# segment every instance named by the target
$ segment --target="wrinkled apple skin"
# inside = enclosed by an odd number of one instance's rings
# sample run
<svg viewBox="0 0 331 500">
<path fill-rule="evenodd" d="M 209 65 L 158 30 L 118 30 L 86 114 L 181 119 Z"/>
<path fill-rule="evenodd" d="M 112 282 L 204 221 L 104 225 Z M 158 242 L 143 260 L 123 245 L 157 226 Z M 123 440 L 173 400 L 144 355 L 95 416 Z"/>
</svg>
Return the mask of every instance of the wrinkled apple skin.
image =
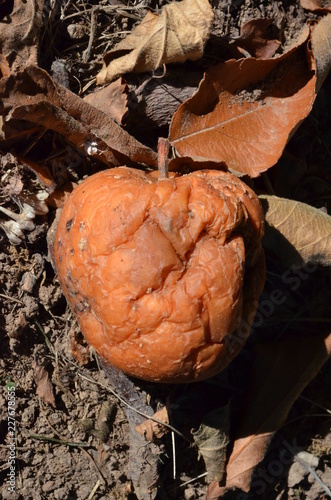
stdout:
<svg viewBox="0 0 331 500">
<path fill-rule="evenodd" d="M 55 238 L 55 258 L 59 279 L 66 297 L 78 319 L 83 335 L 100 356 L 129 375 L 155 382 L 179 383 L 195 381 L 209 378 L 224 369 L 243 347 L 253 320 L 265 278 L 264 258 L 261 243 L 264 225 L 262 209 L 254 192 L 233 175 L 220 171 L 198 171 L 185 176 L 159 180 L 142 171 L 125 167 L 120 167 L 98 173 L 88 178 L 73 191 L 66 203 L 61 214 Z"/>
</svg>

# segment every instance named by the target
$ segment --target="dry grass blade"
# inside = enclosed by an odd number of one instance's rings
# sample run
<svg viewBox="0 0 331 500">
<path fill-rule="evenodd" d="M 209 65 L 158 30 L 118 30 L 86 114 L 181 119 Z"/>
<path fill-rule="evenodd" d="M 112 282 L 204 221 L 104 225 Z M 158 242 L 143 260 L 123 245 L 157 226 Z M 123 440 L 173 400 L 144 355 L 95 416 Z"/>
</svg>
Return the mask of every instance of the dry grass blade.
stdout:
<svg viewBox="0 0 331 500">
<path fill-rule="evenodd" d="M 92 446 L 88 443 L 86 443 L 72 442 L 65 439 L 54 438 L 49 436 L 44 435 L 34 434 L 28 434 L 30 438 L 39 440 L 52 443 L 59 444 L 71 447 L 88 448 Z"/>
</svg>

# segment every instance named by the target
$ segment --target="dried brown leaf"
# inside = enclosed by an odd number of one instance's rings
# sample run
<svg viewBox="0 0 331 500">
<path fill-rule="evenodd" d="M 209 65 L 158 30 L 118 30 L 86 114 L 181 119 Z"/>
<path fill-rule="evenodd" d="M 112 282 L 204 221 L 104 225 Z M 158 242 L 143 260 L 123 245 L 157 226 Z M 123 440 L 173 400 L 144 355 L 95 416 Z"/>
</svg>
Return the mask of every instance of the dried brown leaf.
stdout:
<svg viewBox="0 0 331 500">
<path fill-rule="evenodd" d="M 136 431 L 143 436 L 144 436 L 147 441 L 154 441 L 161 438 L 168 432 L 168 428 L 162 425 L 162 424 L 151 419 L 149 419 L 142 422 L 142 423 L 135 427 Z M 163 407 L 162 409 L 156 412 L 153 416 L 153 418 L 158 420 L 164 423 L 169 424 L 169 418 L 167 408 Z"/>
<path fill-rule="evenodd" d="M 13 8 L 4 18 L 1 22 L 0 39 L 0 51 L 5 58 L 10 62 L 11 71 L 16 71 L 25 66 L 37 63 L 37 55 L 39 34 L 42 23 L 42 18 L 43 2 L 40 0 L 15 0 Z"/>
<path fill-rule="evenodd" d="M 307 10 L 323 12 L 330 12 L 331 10 L 331 1 L 329 0 L 300 0 L 300 3 L 301 7 Z"/>
<path fill-rule="evenodd" d="M 123 119 L 128 110 L 127 103 L 127 84 L 120 78 L 105 87 L 94 92 L 83 98 L 83 100 L 100 110 L 111 118 L 115 120 L 118 124 L 122 124 Z"/>
<path fill-rule="evenodd" d="M 267 18 L 259 18 L 248 21 L 241 26 L 240 37 L 232 44 L 246 57 L 248 56 L 258 58 L 269 58 L 273 57 L 280 45 L 280 41 L 274 38 L 270 31 L 270 28 L 272 24 L 272 20 Z"/>
<path fill-rule="evenodd" d="M 155 137 L 164 135 L 164 129 L 170 125 L 171 118 L 177 109 L 179 104 L 192 96 L 197 89 L 203 74 L 200 70 L 194 70 L 190 71 L 182 66 L 174 68 L 167 68 L 166 74 L 161 78 L 151 78 L 148 75 L 141 85 L 141 77 L 131 76 L 130 81 L 134 80 L 130 87 L 129 100 L 129 111 L 125 121 L 127 129 L 138 138 L 151 139 L 155 141 Z"/>
<path fill-rule="evenodd" d="M 0 81 L 0 93 L 2 97 L 0 104 L 0 114 L 4 114 L 2 146 L 10 145 L 22 135 L 27 135 L 33 132 L 48 130 L 56 131 L 75 146 L 91 156 L 95 156 L 106 164 L 114 166 L 137 163 L 154 166 L 158 163 L 156 153 L 133 138 L 105 113 L 92 106 L 79 97 L 60 85 L 56 85 L 49 75 L 43 70 L 35 66 L 29 66 L 22 71 Z"/>
<path fill-rule="evenodd" d="M 85 366 L 89 363 L 90 359 L 90 350 L 82 336 L 75 323 L 70 330 L 69 334 L 71 351 L 74 358 L 79 365 L 80 366 Z"/>
<path fill-rule="evenodd" d="M 0 53 L 0 78 L 4 77 L 8 77 L 10 74 L 10 68 L 8 62 L 4 56 Z"/>
<path fill-rule="evenodd" d="M 56 183 L 49 170 L 46 165 L 41 165 L 31 160 L 24 158 L 17 154 L 17 159 L 26 167 L 35 174 L 38 180 L 47 191 L 51 194 L 56 188 Z"/>
<path fill-rule="evenodd" d="M 317 75 L 316 92 L 320 89 L 331 68 L 331 14 L 328 14 L 321 19 L 316 25 L 313 29 L 311 37 L 313 54 L 315 59 L 317 71 Z"/>
<path fill-rule="evenodd" d="M 227 468 L 227 478 L 225 487 L 221 487 L 215 482 L 211 483 L 207 496 L 208 500 L 220 498 L 232 488 L 239 488 L 246 492 L 250 491 L 252 474 L 255 468 L 263 458 L 273 434 L 284 423 L 293 404 L 305 387 L 317 374 L 331 353 L 331 334 L 320 333 L 312 336 L 287 335 L 280 339 L 264 342 L 256 347 L 253 369 L 245 403 L 241 412 L 242 417 Z"/>
<path fill-rule="evenodd" d="M 208 475 L 208 481 L 221 481 L 224 475 L 226 458 L 226 451 L 229 441 L 230 405 L 228 404 L 225 406 L 217 409 L 205 415 L 201 424 L 197 431 L 192 432 L 195 444 L 198 446 L 199 452 L 203 457 Z"/>
<path fill-rule="evenodd" d="M 46 402 L 50 404 L 55 408 L 55 400 L 52 383 L 48 372 L 44 364 L 38 364 L 37 362 L 33 362 L 34 376 L 37 387 L 36 394 L 42 399 Z"/>
<path fill-rule="evenodd" d="M 331 216 L 315 208 L 303 203 L 274 196 L 262 195 L 259 197 L 265 213 L 267 225 L 265 236 L 263 242 L 264 247 L 269 249 L 277 254 L 286 265 L 298 265 L 310 262 L 325 265 L 331 265 Z"/>
<path fill-rule="evenodd" d="M 114 49 L 104 56 L 104 66 L 102 70 L 97 76 L 97 84 L 105 84 L 128 72 L 141 72 L 152 71 L 164 64 L 196 60 L 202 57 L 204 47 L 209 35 L 213 17 L 213 12 L 208 0 L 184 0 L 180 2 L 173 2 L 165 6 L 159 15 L 149 12 L 138 26 L 132 32 L 129 36 L 116 45 Z"/>
<path fill-rule="evenodd" d="M 197 93 L 180 106 L 172 119 L 169 136 L 171 143 L 177 150 L 180 156 L 187 156 L 198 162 L 211 161 L 217 163 L 224 162 L 230 170 L 239 175 L 247 174 L 254 177 L 274 165 L 280 157 L 287 142 L 304 118 L 310 113 L 315 97 L 315 88 L 316 78 L 311 57 L 306 51 L 306 43 L 301 43 L 280 57 L 269 59 L 260 59 L 250 58 L 238 60 L 230 60 L 213 67 L 207 71 Z"/>
</svg>

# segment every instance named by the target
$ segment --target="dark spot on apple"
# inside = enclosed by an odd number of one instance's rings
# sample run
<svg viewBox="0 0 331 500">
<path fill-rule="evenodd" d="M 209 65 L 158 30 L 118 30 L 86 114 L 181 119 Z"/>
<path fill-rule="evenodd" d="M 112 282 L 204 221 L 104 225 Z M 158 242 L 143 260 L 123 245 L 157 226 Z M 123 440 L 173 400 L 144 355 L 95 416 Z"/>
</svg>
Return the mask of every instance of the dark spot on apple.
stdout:
<svg viewBox="0 0 331 500">
<path fill-rule="evenodd" d="M 72 226 L 73 218 L 71 219 L 68 221 L 67 220 L 66 227 L 67 232 L 69 232 Z"/>
</svg>

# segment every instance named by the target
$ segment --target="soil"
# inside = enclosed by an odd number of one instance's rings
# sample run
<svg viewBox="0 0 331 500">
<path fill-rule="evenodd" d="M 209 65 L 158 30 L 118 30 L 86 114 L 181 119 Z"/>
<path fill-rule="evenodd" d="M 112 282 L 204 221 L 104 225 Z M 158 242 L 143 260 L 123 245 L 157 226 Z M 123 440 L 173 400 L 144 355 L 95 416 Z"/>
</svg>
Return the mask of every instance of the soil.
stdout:
<svg viewBox="0 0 331 500">
<path fill-rule="evenodd" d="M 35 216 L 33 230 L 27 232 L 19 245 L 11 244 L 5 232 L 1 231 L 0 250 L 0 377 L 2 388 L 0 396 L 0 479 L 0 497 L 4 499 L 126 499 L 147 498 L 195 500 L 205 498 L 208 486 L 204 463 L 192 443 L 191 429 L 199 427 L 204 414 L 226 404 L 233 395 L 239 399 L 245 387 L 245 375 L 249 365 L 251 340 L 229 369 L 214 379 L 196 384 L 174 387 L 133 382 L 130 387 L 119 388 L 119 376 L 113 374 L 110 380 L 95 354 L 84 345 L 76 322 L 61 291 L 53 266 L 48 246 L 57 216 L 55 207 L 47 213 Z M 322 484 L 331 487 L 331 434 L 330 430 L 331 388 L 330 362 L 328 363 L 295 404 L 284 427 L 275 435 L 265 459 L 259 466 L 251 494 L 233 493 L 226 498 L 307 499 L 323 499 L 329 496 Z M 44 2 L 44 17 L 38 64 L 51 73 L 55 79 L 77 93 L 93 89 L 93 79 L 101 67 L 102 55 L 124 36 L 144 15 L 147 8 L 157 9 L 167 2 L 151 0 L 122 2 L 104 0 L 100 2 Z M 331 94 L 331 81 L 329 76 L 320 92 L 312 113 L 289 143 L 283 156 L 270 175 L 253 182 L 256 191 L 264 191 L 271 181 L 278 195 L 307 202 L 330 213 L 331 167 L 331 124 L 327 109 Z M 251 0 L 212 0 L 215 16 L 213 36 L 207 46 L 202 67 L 215 60 L 214 37 L 234 38 L 240 35 L 240 27 L 246 20 L 267 16 L 274 20 L 283 49 L 290 45 L 307 19 L 315 19 L 317 15 L 303 10 L 297 1 L 258 2 Z M 252 335 L 278 335 L 288 328 L 303 331 L 330 327 L 329 309 L 331 276 L 329 267 L 315 270 L 286 303 L 287 309 L 276 310 Z M 144 412 L 150 414 L 166 405 L 171 409 L 170 424 L 181 432 L 184 438 L 169 432 L 154 446 L 134 442 L 132 436 L 132 414 L 113 392 L 127 400 L 134 394 Z M 41 186 L 32 170 L 18 162 L 10 152 L 5 152 L 0 163 L 1 205 L 15 212 L 19 210 L 14 201 L 16 192 L 39 194 Z M 60 153 L 56 173 L 74 183 L 100 169 L 99 165 L 61 141 L 54 145 Z M 8 492 L 7 477 L 9 473 L 8 387 L 15 387 L 16 493 Z M 91 9 L 94 5 L 113 8 L 97 15 L 97 29 L 88 61 L 82 55 L 88 45 L 91 27 Z M 283 270 L 269 257 L 266 295 L 276 276 L 282 276 Z M 300 450 L 317 460 L 316 468 L 307 470 L 294 458 Z M 132 481 L 132 468 L 143 465 L 155 484 L 144 485 L 141 476 Z M 148 453 L 154 453 L 153 463 L 147 466 L 139 454 L 144 445 Z M 149 145 L 169 125 L 162 120 L 154 138 L 150 136 L 144 142 Z M 281 281 L 276 285 L 288 293 L 288 286 Z M 320 322 L 312 323 L 308 316 L 319 318 Z M 222 47 L 215 59 L 222 59 Z"/>
</svg>

